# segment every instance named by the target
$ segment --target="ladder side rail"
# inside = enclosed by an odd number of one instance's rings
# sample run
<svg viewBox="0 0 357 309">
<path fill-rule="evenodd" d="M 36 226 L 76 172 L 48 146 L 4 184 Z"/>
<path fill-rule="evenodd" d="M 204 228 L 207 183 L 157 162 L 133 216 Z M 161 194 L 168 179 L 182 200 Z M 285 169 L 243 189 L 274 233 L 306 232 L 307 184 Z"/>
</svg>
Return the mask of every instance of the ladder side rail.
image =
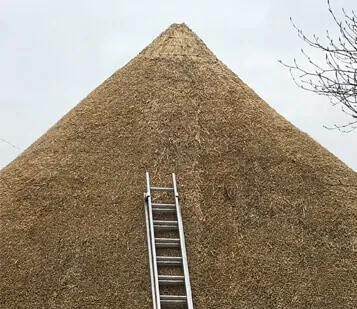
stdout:
<svg viewBox="0 0 357 309">
<path fill-rule="evenodd" d="M 185 287 L 186 291 L 187 303 L 187 309 L 193 309 L 193 305 L 191 287 L 189 275 L 188 263 L 187 256 L 185 241 L 184 234 L 183 224 L 177 189 L 176 178 L 175 174 L 173 172 L 172 177 L 173 184 L 174 190 L 174 194 L 177 216 L 178 226 L 180 242 L 182 259 L 182 263 L 184 274 Z"/>
<path fill-rule="evenodd" d="M 156 298 L 155 285 L 155 281 L 153 265 L 153 260 L 151 246 L 151 240 L 149 224 L 148 205 L 149 204 L 145 201 L 147 200 L 147 196 L 145 193 L 145 199 L 144 203 L 145 213 L 146 225 L 147 239 L 149 258 L 150 273 L 151 285 L 152 295 L 153 309 L 157 309 L 156 302 L 157 304 Z"/>
<path fill-rule="evenodd" d="M 155 242 L 154 228 L 153 219 L 152 205 L 151 200 L 151 196 L 150 181 L 149 174 L 150 173 L 146 172 L 146 179 L 147 191 L 146 195 L 147 203 L 147 209 L 146 209 L 148 216 L 148 230 L 150 238 L 149 237 L 149 247 L 150 245 L 149 254 L 150 255 L 149 260 L 151 263 L 151 274 L 153 281 L 153 287 L 152 292 L 155 296 L 153 297 L 154 309 L 161 309 L 160 296 L 159 284 L 157 264 L 157 260 Z"/>
</svg>

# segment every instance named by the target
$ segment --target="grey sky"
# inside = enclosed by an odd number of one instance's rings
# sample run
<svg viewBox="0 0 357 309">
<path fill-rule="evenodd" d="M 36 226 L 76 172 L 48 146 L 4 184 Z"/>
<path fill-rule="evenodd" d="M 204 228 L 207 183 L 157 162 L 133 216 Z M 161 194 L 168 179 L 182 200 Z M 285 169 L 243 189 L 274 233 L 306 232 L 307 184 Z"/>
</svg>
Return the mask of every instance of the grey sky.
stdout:
<svg viewBox="0 0 357 309">
<path fill-rule="evenodd" d="M 305 45 L 298 38 L 289 21 L 289 16 L 308 33 L 317 33 L 322 37 L 325 29 L 336 29 L 327 11 L 326 0 L 300 0 L 202 1 L 174 0 L 168 1 L 68 0 L 55 1 L 41 0 L 0 0 L 0 139 L 4 139 L 24 150 L 92 90 L 116 70 L 124 65 L 173 22 L 185 22 L 201 37 L 212 51 L 266 101 L 295 125 L 310 135 L 355 170 L 357 170 L 357 148 L 355 144 L 357 131 L 349 134 L 326 130 L 321 126 L 345 123 L 348 119 L 336 108 L 332 108 L 327 99 L 301 90 L 295 86 L 287 70 L 280 65 L 277 60 L 291 61 L 294 57 L 301 58 L 299 51 Z M 0 169 L 20 154 L 19 150 L 0 140 Z M 356 10 L 356 0 L 330 0 L 338 12 L 343 7 Z M 312 50 L 310 54 L 318 59 L 323 56 Z"/>
</svg>

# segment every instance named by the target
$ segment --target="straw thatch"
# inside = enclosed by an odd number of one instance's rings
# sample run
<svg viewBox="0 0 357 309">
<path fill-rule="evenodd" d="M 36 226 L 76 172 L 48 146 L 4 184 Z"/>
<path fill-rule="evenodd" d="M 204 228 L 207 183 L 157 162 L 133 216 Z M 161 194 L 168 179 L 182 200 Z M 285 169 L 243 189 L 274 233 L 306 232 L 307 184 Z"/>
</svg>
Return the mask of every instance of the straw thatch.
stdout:
<svg viewBox="0 0 357 309">
<path fill-rule="evenodd" d="M 174 24 L 130 62 L 104 82 L 19 157 L 0 172 L 0 308 L 19 308 L 152 308 L 144 222 L 143 195 L 145 187 L 145 170 L 150 170 L 155 185 L 170 185 L 170 172 L 176 172 L 183 201 L 183 212 L 195 309 L 262 308 L 357 308 L 357 175 L 330 153 L 279 115 L 210 52 L 201 40 L 185 25 Z"/>
</svg>

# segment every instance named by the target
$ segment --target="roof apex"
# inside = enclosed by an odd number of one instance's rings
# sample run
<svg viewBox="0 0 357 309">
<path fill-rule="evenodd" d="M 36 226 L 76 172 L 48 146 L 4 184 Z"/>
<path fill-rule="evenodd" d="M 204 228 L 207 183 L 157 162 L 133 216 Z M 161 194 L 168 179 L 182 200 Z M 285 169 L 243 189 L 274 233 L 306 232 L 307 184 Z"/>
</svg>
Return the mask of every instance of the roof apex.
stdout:
<svg viewBox="0 0 357 309">
<path fill-rule="evenodd" d="M 219 60 L 216 57 L 199 37 L 184 23 L 178 24 L 174 23 L 163 32 L 149 45 L 139 54 L 139 57 L 156 58 L 189 58 L 206 62 L 215 61 Z"/>
</svg>

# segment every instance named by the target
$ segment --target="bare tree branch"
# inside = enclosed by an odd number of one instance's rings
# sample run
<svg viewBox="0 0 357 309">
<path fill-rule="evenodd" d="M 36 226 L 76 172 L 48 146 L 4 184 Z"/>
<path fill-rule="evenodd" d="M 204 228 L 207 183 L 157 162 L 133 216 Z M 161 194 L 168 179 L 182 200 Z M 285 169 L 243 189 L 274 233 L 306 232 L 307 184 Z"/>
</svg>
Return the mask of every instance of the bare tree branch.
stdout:
<svg viewBox="0 0 357 309">
<path fill-rule="evenodd" d="M 338 28 L 340 35 L 337 39 L 333 38 L 327 29 L 325 37 L 327 43 L 322 43 L 317 35 L 313 34 L 311 39 L 290 19 L 299 37 L 310 47 L 318 49 L 324 53 L 324 58 L 325 66 L 318 65 L 303 49 L 300 50 L 310 66 L 309 70 L 302 68 L 295 58 L 292 65 L 286 64 L 279 60 L 280 63 L 289 69 L 292 78 L 296 85 L 304 90 L 328 97 L 332 106 L 340 105 L 343 112 L 354 120 L 344 125 L 335 125 L 328 129 L 338 129 L 344 132 L 350 132 L 357 128 L 357 95 L 357 17 L 354 11 L 347 13 L 345 9 L 342 9 L 343 17 L 343 21 L 339 20 L 331 7 L 330 0 L 327 0 L 328 10 L 335 24 Z"/>
</svg>

